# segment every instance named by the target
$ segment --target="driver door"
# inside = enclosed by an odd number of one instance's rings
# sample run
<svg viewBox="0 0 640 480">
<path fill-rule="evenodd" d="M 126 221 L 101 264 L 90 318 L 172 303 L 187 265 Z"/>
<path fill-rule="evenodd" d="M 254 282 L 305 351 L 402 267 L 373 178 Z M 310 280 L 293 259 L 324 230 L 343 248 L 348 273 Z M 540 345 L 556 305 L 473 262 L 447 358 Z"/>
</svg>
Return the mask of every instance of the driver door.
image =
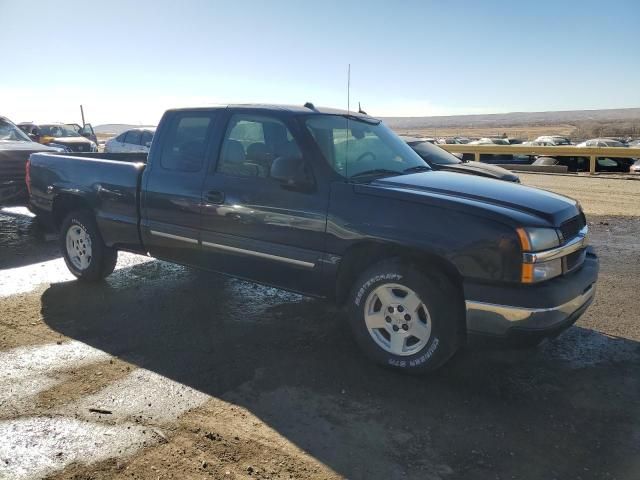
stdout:
<svg viewBox="0 0 640 480">
<path fill-rule="evenodd" d="M 218 158 L 210 167 L 203 186 L 201 239 L 204 260 L 210 269 L 304 293 L 316 291 L 321 269 L 321 260 L 325 244 L 329 186 L 318 181 L 311 189 L 303 191 L 292 189 L 270 177 L 271 165 L 277 157 L 303 157 L 309 168 L 309 174 L 313 176 L 310 159 L 304 157 L 300 143 L 293 133 L 296 127 L 272 112 L 268 114 L 244 110 L 240 113 L 230 113 Z"/>
</svg>

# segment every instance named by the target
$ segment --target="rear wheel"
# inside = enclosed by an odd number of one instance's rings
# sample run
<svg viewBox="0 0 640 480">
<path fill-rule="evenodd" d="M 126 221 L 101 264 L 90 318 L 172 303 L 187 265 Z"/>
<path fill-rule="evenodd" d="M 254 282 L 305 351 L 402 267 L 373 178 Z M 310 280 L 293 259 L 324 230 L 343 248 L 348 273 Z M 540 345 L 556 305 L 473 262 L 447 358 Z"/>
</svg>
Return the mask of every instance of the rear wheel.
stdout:
<svg viewBox="0 0 640 480">
<path fill-rule="evenodd" d="M 380 263 L 365 271 L 356 282 L 349 300 L 349 318 L 356 340 L 365 353 L 377 363 L 410 372 L 420 373 L 434 370 L 447 361 L 458 349 L 462 340 L 461 330 L 464 325 L 464 313 L 457 290 L 448 278 L 436 271 L 424 272 L 397 259 L 392 259 Z"/>
<path fill-rule="evenodd" d="M 73 275 L 81 280 L 90 281 L 99 281 L 113 272 L 117 261 L 117 250 L 105 246 L 101 237 L 94 217 L 89 211 L 73 211 L 66 217 L 62 223 L 60 238 L 60 246 L 67 266 Z"/>
</svg>

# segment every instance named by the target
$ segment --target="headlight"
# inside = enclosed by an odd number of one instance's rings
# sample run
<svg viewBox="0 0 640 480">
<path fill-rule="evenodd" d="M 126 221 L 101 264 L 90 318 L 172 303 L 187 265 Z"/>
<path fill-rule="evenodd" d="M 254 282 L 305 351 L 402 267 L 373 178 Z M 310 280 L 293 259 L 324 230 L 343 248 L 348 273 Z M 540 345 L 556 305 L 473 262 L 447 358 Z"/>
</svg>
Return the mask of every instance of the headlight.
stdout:
<svg viewBox="0 0 640 480">
<path fill-rule="evenodd" d="M 533 252 L 540 252 L 558 247 L 560 246 L 560 238 L 556 230 L 551 228 L 518 228 L 517 233 L 520 240 L 521 248 L 524 253 Z M 563 273 L 562 259 L 559 258 L 543 262 L 529 263 L 523 258 L 521 278 L 521 283 L 535 283 L 553 278 Z"/>
<path fill-rule="evenodd" d="M 522 270 L 522 283 L 535 283 L 551 279 L 560 275 L 563 273 L 562 258 L 539 263 L 523 263 Z"/>
<path fill-rule="evenodd" d="M 96 143 L 92 142 L 90 144 L 90 151 L 93 152 L 97 152 L 98 150 Z"/>
<path fill-rule="evenodd" d="M 556 230 L 551 228 L 518 228 L 517 231 L 523 252 L 537 252 L 557 247 L 560 245 L 560 239 Z"/>
</svg>

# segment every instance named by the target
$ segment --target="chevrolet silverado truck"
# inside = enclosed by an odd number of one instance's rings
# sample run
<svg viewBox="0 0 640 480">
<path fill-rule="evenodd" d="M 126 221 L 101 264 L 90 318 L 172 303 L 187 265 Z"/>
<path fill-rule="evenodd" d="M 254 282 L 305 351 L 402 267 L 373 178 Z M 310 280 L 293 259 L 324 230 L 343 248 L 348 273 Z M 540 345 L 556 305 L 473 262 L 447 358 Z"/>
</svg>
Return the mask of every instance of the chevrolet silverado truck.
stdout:
<svg viewBox="0 0 640 480">
<path fill-rule="evenodd" d="M 445 363 L 473 334 L 534 343 L 568 328 L 584 313 L 594 298 L 599 261 L 587 243 L 587 224 L 579 203 L 566 197 L 517 184 L 455 173 L 433 171 L 413 150 L 380 121 L 364 114 L 317 108 L 310 103 L 300 106 L 237 105 L 214 108 L 170 110 L 164 114 L 147 156 L 142 154 L 32 154 L 28 169 L 31 208 L 60 230 L 60 246 L 68 268 L 79 280 L 98 281 L 113 272 L 120 249 L 335 301 L 346 308 L 348 321 L 358 344 L 373 361 L 405 371 L 428 372 Z"/>
</svg>

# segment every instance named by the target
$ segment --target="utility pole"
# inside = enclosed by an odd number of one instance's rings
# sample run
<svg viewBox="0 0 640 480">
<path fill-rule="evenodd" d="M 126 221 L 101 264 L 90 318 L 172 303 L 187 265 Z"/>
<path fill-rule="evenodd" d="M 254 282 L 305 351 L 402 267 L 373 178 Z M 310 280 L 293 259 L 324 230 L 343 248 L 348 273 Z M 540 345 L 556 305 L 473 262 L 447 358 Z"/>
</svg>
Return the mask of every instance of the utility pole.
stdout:
<svg viewBox="0 0 640 480">
<path fill-rule="evenodd" d="M 82 120 L 82 125 L 84 129 L 85 123 L 86 125 L 85 120 L 84 114 L 83 107 L 84 106 L 80 105 L 80 108 Z"/>
</svg>

